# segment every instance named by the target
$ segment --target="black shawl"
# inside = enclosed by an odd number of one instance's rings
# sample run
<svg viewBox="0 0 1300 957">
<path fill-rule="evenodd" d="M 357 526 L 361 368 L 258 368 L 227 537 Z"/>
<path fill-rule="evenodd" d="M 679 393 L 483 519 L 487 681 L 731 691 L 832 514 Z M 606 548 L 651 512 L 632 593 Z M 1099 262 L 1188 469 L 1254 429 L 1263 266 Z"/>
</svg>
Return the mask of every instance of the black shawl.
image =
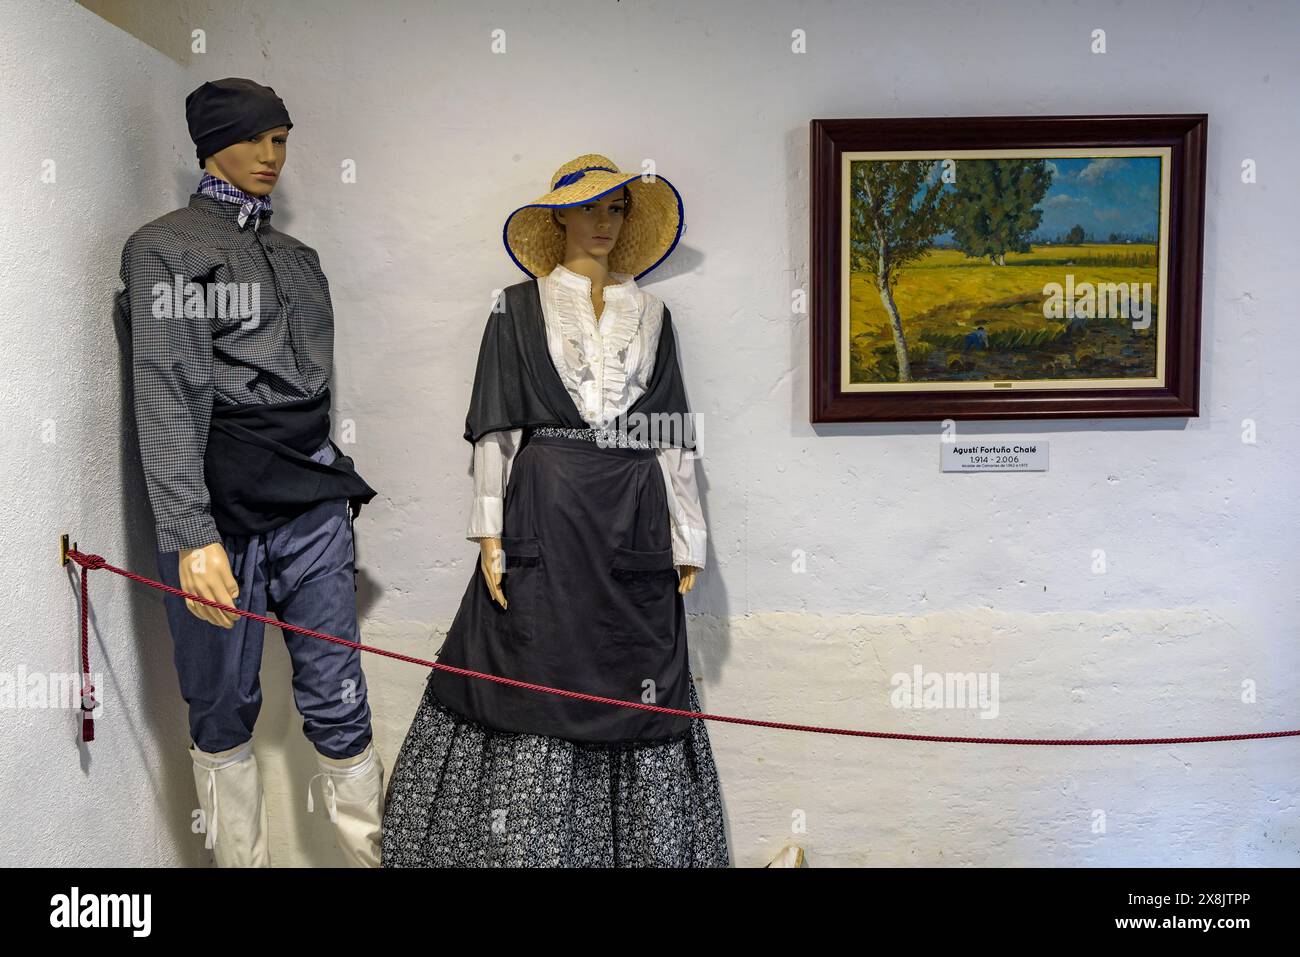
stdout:
<svg viewBox="0 0 1300 957">
<path fill-rule="evenodd" d="M 553 364 L 548 348 L 538 281 L 528 280 L 505 288 L 497 310 L 490 313 L 481 344 L 464 437 L 472 443 L 492 431 L 543 426 L 589 429 Z M 645 423 L 676 421 L 681 427 L 663 429 L 655 438 L 655 444 L 687 445 L 694 431 L 686 428 L 689 412 L 677 356 L 670 311 L 665 305 L 654 367 L 648 389 L 631 404 L 626 413 L 610 426 L 636 435 L 637 416 L 646 416 Z M 674 420 L 655 420 L 657 413 L 679 417 Z"/>
</svg>

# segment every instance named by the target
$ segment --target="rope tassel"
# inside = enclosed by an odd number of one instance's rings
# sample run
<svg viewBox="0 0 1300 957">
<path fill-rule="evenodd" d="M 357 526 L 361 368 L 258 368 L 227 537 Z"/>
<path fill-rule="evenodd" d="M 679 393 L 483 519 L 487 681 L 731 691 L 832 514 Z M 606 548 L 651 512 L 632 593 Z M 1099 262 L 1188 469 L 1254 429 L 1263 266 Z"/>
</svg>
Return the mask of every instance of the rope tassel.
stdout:
<svg viewBox="0 0 1300 957">
<path fill-rule="evenodd" d="M 82 741 L 89 743 L 95 738 L 93 713 L 98 703 L 94 695 L 95 688 L 90 679 L 89 657 L 88 620 L 89 607 L 88 576 L 90 570 L 106 567 L 106 562 L 102 557 L 94 555 L 83 555 L 79 552 L 70 551 L 67 556 L 80 566 L 81 603 L 81 641 L 80 646 L 82 679 L 81 698 L 82 720 Z"/>
</svg>

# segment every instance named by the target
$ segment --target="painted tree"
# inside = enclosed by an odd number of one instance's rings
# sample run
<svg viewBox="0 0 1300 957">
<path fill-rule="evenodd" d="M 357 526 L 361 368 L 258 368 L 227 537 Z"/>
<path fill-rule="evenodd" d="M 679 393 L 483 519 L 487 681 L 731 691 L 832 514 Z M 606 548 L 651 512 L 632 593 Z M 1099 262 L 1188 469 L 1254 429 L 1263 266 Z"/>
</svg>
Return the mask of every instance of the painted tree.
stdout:
<svg viewBox="0 0 1300 957">
<path fill-rule="evenodd" d="M 850 265 L 852 271 L 867 274 L 874 282 L 889 320 L 898 363 L 898 382 L 911 382 L 910 365 L 901 317 L 893 296 L 893 288 L 903 267 L 925 255 L 932 246 L 934 237 L 944 230 L 948 198 L 938 177 L 930 175 L 936 167 L 935 161 L 859 161 L 851 163 L 850 184 Z"/>
<path fill-rule="evenodd" d="M 951 224 L 954 240 L 958 247 L 970 257 L 988 258 L 993 265 L 1004 266 L 1007 252 L 1029 252 L 1029 237 L 1040 224 L 1043 213 L 1037 206 L 1052 184 L 1052 173 L 1044 159 L 963 160 L 957 163 Z"/>
</svg>

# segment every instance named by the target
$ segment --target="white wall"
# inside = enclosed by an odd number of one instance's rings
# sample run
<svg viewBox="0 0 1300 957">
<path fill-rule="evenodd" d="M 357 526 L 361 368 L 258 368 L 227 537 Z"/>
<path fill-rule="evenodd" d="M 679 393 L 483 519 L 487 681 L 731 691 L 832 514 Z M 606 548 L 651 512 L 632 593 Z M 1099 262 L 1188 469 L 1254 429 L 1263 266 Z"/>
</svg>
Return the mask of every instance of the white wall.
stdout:
<svg viewBox="0 0 1300 957">
<path fill-rule="evenodd" d="M 31 4 L 6 1 L 0 4 L 0 141 L 5 145 L 0 160 L 0 327 L 3 331 L 0 500 L 0 624 L 0 672 L 8 676 L 79 672 L 79 615 L 74 568 L 57 565 L 57 535 L 70 531 L 84 548 L 156 578 L 153 532 L 123 389 L 112 307 L 122 243 L 133 227 L 180 204 L 190 189 L 194 159 L 183 125 L 158 121 L 175 113 L 192 84 L 183 67 L 72 3 Z M 93 743 L 80 744 L 80 710 L 28 707 L 0 707 L 0 864 L 200 865 L 207 856 L 189 828 L 197 800 L 185 748 L 188 740 L 161 600 L 104 572 L 92 576 L 91 672 L 103 673 L 98 692 L 106 708 Z"/>
<path fill-rule="evenodd" d="M 690 400 L 708 422 L 701 479 L 711 538 L 708 568 L 690 598 L 692 655 L 706 711 L 841 727 L 1003 737 L 1165 736 L 1298 728 L 1294 444 L 1298 437 L 1291 267 L 1298 205 L 1290 170 L 1300 17 L 1294 4 L 909 3 L 228 3 L 201 14 L 209 49 L 176 78 L 141 49 L 73 7 L 44 15 L 87 31 L 51 41 L 44 19 L 18 17 L 18 46 L 44 55 L 4 97 L 41 97 L 43 124 L 18 126 L 23 223 L 4 226 L 19 253 L 0 290 L 21 379 L 5 382 L 21 474 L 5 473 L 8 567 L 36 557 L 2 607 L 11 629 L 25 607 L 44 613 L 27 666 L 70 653 L 76 602 L 48 558 L 57 530 L 68 524 L 109 559 L 148 562 L 147 527 L 114 511 L 143 503 L 117 441 L 116 391 L 98 386 L 114 344 L 81 331 L 103 328 L 117 248 L 133 226 L 180 202 L 191 183 L 182 94 L 203 79 L 243 74 L 275 86 L 295 119 L 287 172 L 277 193 L 277 225 L 318 248 L 335 297 L 338 417 L 356 420 L 358 467 L 380 494 L 357 521 L 368 642 L 431 658 L 478 561 L 463 535 L 470 496 L 470 447 L 460 438 L 480 334 L 495 289 L 524 278 L 501 250 L 500 227 L 508 210 L 542 192 L 553 169 L 581 152 L 603 152 L 628 168 L 649 157 L 684 194 L 689 228 L 681 247 L 645 283 L 673 309 Z M 1199 112 L 1210 114 L 1201 417 L 960 425 L 965 437 L 1044 437 L 1053 445 L 1046 474 L 943 476 L 933 424 L 809 426 L 806 319 L 790 315 L 790 290 L 807 280 L 808 120 L 814 117 Z M 889 742 L 712 724 L 736 864 L 761 866 L 789 839 L 806 847 L 810 864 L 1256 865 L 1300 863 L 1295 740 L 1146 748 L 1018 748 Z M 151 773 L 172 783 L 147 804 L 158 811 L 155 858 L 192 858 L 195 840 L 177 847 L 177 821 L 190 810 L 181 708 L 155 601 L 96 575 L 99 636 L 136 713 L 108 719 L 91 761 L 133 746 L 143 767 L 92 765 L 85 789 L 128 810 Z M 284 647 L 268 641 L 257 748 L 267 772 L 276 863 L 335 863 L 327 825 L 302 812 L 312 755 L 292 706 Z M 890 676 L 920 665 L 928 671 L 997 671 L 1001 714 L 892 709 Z M 366 662 L 380 747 L 390 769 L 424 684 L 425 670 L 372 657 Z M 27 716 L 17 754 L 40 759 L 50 779 L 41 800 L 67 802 L 66 777 L 78 777 L 70 725 Z M 95 859 L 108 864 L 142 852 L 126 823 L 100 836 Z M 35 156 L 67 156 L 69 175 L 55 192 L 33 185 Z M 127 196 L 88 196 L 77 167 L 131 186 Z M 56 451 L 33 439 L 39 421 L 54 414 L 67 431 Z M 60 478 L 72 460 L 78 480 L 104 484 L 82 492 Z M 1239 183 L 1242 159 L 1258 162 L 1259 183 Z M 808 53 L 789 53 L 791 30 L 807 30 Z M 1089 53 L 1092 30 L 1107 30 L 1109 53 Z M 358 183 L 340 183 L 340 163 L 356 160 Z M 506 30 L 507 54 L 490 53 L 494 29 Z M 1257 423 L 1258 443 L 1241 442 L 1243 419 Z M 1242 704 L 1242 682 L 1257 682 L 1258 702 Z M 61 392 L 54 370 L 87 388 Z M 26 305 L 43 295 L 55 308 L 35 314 Z"/>
</svg>

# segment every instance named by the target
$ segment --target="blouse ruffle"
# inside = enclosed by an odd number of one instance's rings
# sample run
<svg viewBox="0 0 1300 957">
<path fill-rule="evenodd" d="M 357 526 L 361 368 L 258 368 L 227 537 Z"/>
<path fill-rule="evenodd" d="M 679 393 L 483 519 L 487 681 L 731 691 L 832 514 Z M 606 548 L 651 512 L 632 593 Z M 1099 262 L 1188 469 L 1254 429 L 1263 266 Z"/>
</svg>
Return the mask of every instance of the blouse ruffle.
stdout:
<svg viewBox="0 0 1300 957">
<path fill-rule="evenodd" d="M 567 389 L 582 399 L 579 412 L 592 427 L 606 427 L 631 405 L 631 385 L 647 386 L 654 362 L 653 348 L 647 349 L 649 361 L 640 363 L 636 373 L 630 373 L 630 348 L 644 326 L 642 341 L 655 346 L 662 321 L 662 301 L 640 289 L 629 274 L 612 274 L 621 282 L 603 288 L 605 308 L 597 326 L 592 318 L 590 279 L 558 264 L 550 274 L 539 279 L 544 308 L 557 321 L 563 358 L 555 364 Z"/>
</svg>

